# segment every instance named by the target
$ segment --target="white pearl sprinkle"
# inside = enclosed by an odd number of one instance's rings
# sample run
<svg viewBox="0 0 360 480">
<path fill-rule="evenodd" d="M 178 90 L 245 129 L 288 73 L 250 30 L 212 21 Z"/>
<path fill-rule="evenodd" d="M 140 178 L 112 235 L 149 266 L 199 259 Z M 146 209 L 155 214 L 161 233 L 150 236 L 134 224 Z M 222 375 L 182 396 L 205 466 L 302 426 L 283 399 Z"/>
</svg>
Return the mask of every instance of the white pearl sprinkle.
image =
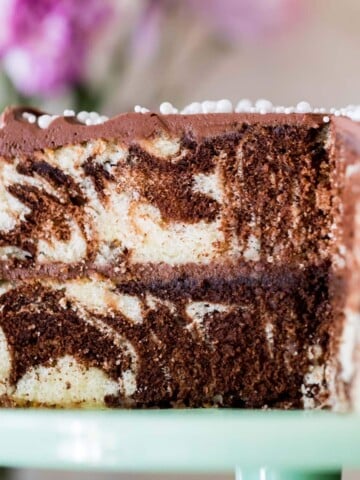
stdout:
<svg viewBox="0 0 360 480">
<path fill-rule="evenodd" d="M 65 109 L 63 113 L 63 116 L 66 117 L 71 117 L 75 116 L 75 111 L 70 109 Z"/>
<path fill-rule="evenodd" d="M 194 103 L 190 104 L 190 112 L 195 114 L 204 113 L 203 111 L 202 104 L 199 102 L 192 102 Z"/>
<path fill-rule="evenodd" d="M 169 102 L 163 102 L 160 106 L 160 113 L 165 115 L 170 114 L 174 114 L 178 113 L 178 109 L 177 109 Z"/>
<path fill-rule="evenodd" d="M 260 99 L 256 101 L 255 106 L 258 111 L 262 114 L 272 112 L 273 108 L 273 106 L 271 102 L 265 99 Z"/>
<path fill-rule="evenodd" d="M 286 114 L 290 114 L 294 112 L 295 110 L 295 108 L 293 107 L 287 107 L 284 109 L 284 113 Z"/>
<path fill-rule="evenodd" d="M 85 123 L 88 118 L 88 112 L 84 111 L 80 111 L 77 115 L 76 117 L 79 122 Z"/>
<path fill-rule="evenodd" d="M 186 106 L 182 109 L 180 113 L 183 114 L 217 113 L 230 113 L 234 111 L 233 106 L 230 100 L 226 99 L 222 99 L 217 101 L 210 101 L 208 100 L 201 103 L 199 102 L 194 102 Z"/>
<path fill-rule="evenodd" d="M 347 116 L 353 120 L 356 121 L 360 121 L 360 106 L 355 108 L 350 112 L 348 112 Z"/>
<path fill-rule="evenodd" d="M 36 115 L 33 114 L 28 112 L 23 112 L 22 117 L 25 120 L 29 123 L 34 124 L 32 123 L 36 123 L 37 118 Z"/>
<path fill-rule="evenodd" d="M 76 115 L 77 120 L 81 123 L 82 123 L 88 126 L 97 125 L 101 124 L 107 121 L 108 117 L 93 111 L 92 112 L 82 111 Z"/>
<path fill-rule="evenodd" d="M 296 107 L 296 111 L 300 113 L 308 113 L 312 111 L 311 106 L 308 102 L 304 101 L 302 101 L 298 103 Z"/>
<path fill-rule="evenodd" d="M 279 106 L 275 107 L 274 111 L 277 113 L 284 113 L 285 111 L 285 107 L 283 106 Z"/>
<path fill-rule="evenodd" d="M 220 100 L 216 103 L 216 112 L 221 113 L 229 113 L 233 112 L 233 106 L 230 100 L 224 99 Z"/>
<path fill-rule="evenodd" d="M 241 99 L 237 104 L 235 110 L 235 112 L 240 113 L 245 112 L 249 112 L 249 111 L 252 107 L 252 102 L 248 99 Z"/>
<path fill-rule="evenodd" d="M 46 114 L 39 116 L 37 120 L 38 125 L 40 128 L 45 129 L 49 127 L 53 120 L 54 120 L 59 117 L 56 115 L 51 115 Z"/>
<path fill-rule="evenodd" d="M 204 113 L 202 109 L 202 104 L 199 102 L 193 102 L 185 107 L 181 112 L 181 113 L 186 114 L 195 114 Z"/>
<path fill-rule="evenodd" d="M 89 113 L 89 118 L 94 121 L 95 121 L 99 118 L 99 114 L 96 112 L 93 111 Z"/>
<path fill-rule="evenodd" d="M 312 108 L 308 102 L 304 101 L 299 102 L 295 107 L 274 106 L 271 102 L 265 99 L 260 99 L 255 102 L 255 106 L 249 99 L 243 99 L 238 102 L 235 109 L 229 99 L 222 99 L 217 101 L 212 101 L 208 100 L 201 102 L 194 102 L 184 107 L 180 112 L 169 102 L 163 102 L 160 106 L 160 113 L 165 115 L 181 113 L 186 114 L 230 113 L 235 111 L 237 113 L 252 113 L 265 114 L 273 112 L 280 114 L 300 113 L 304 114 L 307 113 L 324 114 L 323 120 L 326 124 L 331 120 L 329 115 L 340 116 L 345 116 L 355 121 L 360 122 L 360 105 L 351 105 L 338 109 L 334 107 L 327 109 L 323 107 L 318 107 Z M 101 124 L 109 120 L 108 117 L 95 112 L 80 111 L 77 115 L 73 110 L 67 109 L 63 113 L 63 117 L 71 117 L 76 116 L 78 121 L 88 126 Z M 23 112 L 22 116 L 24 120 L 30 123 L 37 123 L 40 128 L 47 128 L 59 116 L 44 114 L 38 117 L 30 112 Z M 134 110 L 137 113 L 148 113 L 150 110 L 139 105 L 135 105 Z"/>
<path fill-rule="evenodd" d="M 140 113 L 144 114 L 149 112 L 150 110 L 144 107 L 139 106 L 141 105 L 136 105 L 134 108 L 135 113 Z"/>
<path fill-rule="evenodd" d="M 205 101 L 203 102 L 202 103 L 202 109 L 203 113 L 215 113 L 217 109 L 216 106 L 216 102 L 214 101 Z"/>
</svg>

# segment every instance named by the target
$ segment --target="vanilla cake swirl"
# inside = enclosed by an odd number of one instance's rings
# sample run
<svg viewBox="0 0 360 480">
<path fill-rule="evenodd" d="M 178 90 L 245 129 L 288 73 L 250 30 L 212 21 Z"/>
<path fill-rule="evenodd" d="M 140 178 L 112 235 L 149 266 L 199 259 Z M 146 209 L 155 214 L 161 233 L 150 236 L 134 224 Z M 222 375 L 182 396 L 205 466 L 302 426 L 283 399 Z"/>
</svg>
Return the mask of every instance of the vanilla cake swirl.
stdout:
<svg viewBox="0 0 360 480">
<path fill-rule="evenodd" d="M 360 125 L 345 116 L 319 113 L 242 112 L 186 114 L 127 113 L 110 119 L 94 114 L 51 116 L 35 110 L 17 108 L 4 111 L 0 138 L 0 397 L 2 406 L 196 407 L 217 406 L 252 408 L 311 408 L 352 409 L 358 402 L 358 334 L 360 315 Z"/>
</svg>

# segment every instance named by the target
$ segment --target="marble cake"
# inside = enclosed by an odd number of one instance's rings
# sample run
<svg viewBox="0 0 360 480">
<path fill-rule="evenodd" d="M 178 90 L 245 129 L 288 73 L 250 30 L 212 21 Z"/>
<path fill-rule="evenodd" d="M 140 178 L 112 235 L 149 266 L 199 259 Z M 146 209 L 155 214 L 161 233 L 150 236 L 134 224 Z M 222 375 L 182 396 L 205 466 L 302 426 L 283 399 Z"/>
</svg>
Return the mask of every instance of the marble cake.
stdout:
<svg viewBox="0 0 360 480">
<path fill-rule="evenodd" d="M 3 113 L 0 134 L 0 397 L 2 406 L 115 407 L 183 407 L 218 406 L 250 408 L 309 408 L 352 409 L 360 400 L 358 376 L 358 333 L 360 318 L 360 125 L 343 114 L 304 113 L 300 105 L 297 109 L 250 109 L 244 112 L 194 113 L 192 106 L 181 115 L 163 107 L 164 115 L 140 110 L 108 119 L 93 113 L 67 111 L 60 118 L 29 109 L 8 109 Z"/>
</svg>

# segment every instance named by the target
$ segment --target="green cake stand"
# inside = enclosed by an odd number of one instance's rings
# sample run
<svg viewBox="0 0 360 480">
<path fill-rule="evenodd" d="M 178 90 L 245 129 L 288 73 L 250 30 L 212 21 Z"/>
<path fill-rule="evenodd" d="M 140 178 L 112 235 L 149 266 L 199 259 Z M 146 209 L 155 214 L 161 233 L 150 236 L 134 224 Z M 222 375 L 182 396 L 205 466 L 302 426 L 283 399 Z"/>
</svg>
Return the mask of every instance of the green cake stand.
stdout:
<svg viewBox="0 0 360 480">
<path fill-rule="evenodd" d="M 257 411 L 210 409 L 198 410 L 86 411 L 35 410 L 5 410 L 0 410 L 0 464 L 4 467 L 12 467 L 139 472 L 234 472 L 237 480 L 311 480 L 340 479 L 342 468 L 360 468 L 360 415 L 350 414 L 335 414 L 328 412 L 305 412 Z"/>
</svg>

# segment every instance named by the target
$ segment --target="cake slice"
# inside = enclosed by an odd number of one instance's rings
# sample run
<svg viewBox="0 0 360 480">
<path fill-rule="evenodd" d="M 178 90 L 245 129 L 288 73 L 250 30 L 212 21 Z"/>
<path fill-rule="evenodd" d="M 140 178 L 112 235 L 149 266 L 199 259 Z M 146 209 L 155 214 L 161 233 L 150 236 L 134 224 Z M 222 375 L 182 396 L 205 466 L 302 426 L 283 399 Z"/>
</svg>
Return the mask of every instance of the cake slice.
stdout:
<svg viewBox="0 0 360 480">
<path fill-rule="evenodd" d="M 0 134 L 0 397 L 2 406 L 196 407 L 211 406 L 254 408 L 326 408 L 349 411 L 360 402 L 358 339 L 360 316 L 360 125 L 347 116 L 348 110 L 334 114 L 305 113 L 258 109 L 237 113 L 186 113 L 182 114 L 128 113 L 109 119 L 84 112 L 55 117 L 30 109 L 11 108 L 3 113 Z"/>
</svg>

